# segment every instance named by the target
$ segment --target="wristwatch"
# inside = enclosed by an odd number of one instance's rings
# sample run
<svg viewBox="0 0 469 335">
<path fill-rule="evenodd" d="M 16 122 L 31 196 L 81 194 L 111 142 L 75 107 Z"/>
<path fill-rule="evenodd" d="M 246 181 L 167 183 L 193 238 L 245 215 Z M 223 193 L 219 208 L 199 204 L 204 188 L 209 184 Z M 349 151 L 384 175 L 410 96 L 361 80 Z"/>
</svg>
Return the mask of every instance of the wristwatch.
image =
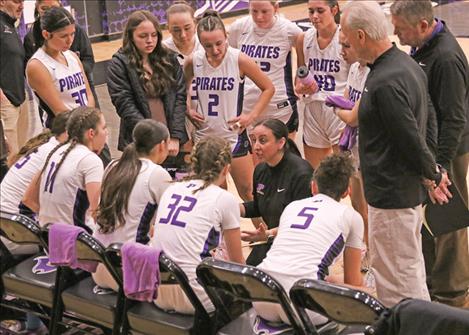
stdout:
<svg viewBox="0 0 469 335">
<path fill-rule="evenodd" d="M 267 243 L 272 243 L 275 237 L 275 236 L 271 231 L 267 230 L 266 233 L 267 239 Z"/>
</svg>

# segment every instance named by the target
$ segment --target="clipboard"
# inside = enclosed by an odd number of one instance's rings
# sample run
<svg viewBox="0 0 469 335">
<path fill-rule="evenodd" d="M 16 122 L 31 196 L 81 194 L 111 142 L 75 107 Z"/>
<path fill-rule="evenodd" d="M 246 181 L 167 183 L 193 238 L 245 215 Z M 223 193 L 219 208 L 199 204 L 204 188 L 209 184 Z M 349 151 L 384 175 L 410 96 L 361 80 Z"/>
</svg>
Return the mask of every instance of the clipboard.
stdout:
<svg viewBox="0 0 469 335">
<path fill-rule="evenodd" d="M 422 231 L 424 236 L 430 234 L 431 237 L 435 237 L 462 229 L 469 226 L 469 209 L 456 187 L 453 184 L 448 187 L 453 196 L 447 204 L 442 205 L 434 204 L 430 202 L 423 206 L 424 213 L 423 217 L 424 217 L 423 227 L 425 227 L 426 232 Z"/>
</svg>

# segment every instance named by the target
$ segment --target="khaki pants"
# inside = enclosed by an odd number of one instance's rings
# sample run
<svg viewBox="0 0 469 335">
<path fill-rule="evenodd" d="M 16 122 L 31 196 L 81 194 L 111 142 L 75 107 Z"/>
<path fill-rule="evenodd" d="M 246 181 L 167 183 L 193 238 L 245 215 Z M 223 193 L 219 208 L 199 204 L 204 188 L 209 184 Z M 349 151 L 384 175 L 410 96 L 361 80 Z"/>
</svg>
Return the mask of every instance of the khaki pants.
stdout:
<svg viewBox="0 0 469 335">
<path fill-rule="evenodd" d="M 29 114 L 29 101 L 27 100 L 17 107 L 12 104 L 5 96 L 5 99 L 0 102 L 0 112 L 2 123 L 3 121 L 4 132 L 10 147 L 10 155 L 17 153 L 20 148 L 25 144 L 28 139 Z"/>
<path fill-rule="evenodd" d="M 405 298 L 415 298 L 429 301 L 430 297 L 426 284 L 425 266 L 422 251 L 421 241 L 422 213 L 421 206 L 403 209 L 380 209 L 369 206 L 369 241 L 371 266 L 375 277 L 378 298 L 389 308 Z"/>
</svg>

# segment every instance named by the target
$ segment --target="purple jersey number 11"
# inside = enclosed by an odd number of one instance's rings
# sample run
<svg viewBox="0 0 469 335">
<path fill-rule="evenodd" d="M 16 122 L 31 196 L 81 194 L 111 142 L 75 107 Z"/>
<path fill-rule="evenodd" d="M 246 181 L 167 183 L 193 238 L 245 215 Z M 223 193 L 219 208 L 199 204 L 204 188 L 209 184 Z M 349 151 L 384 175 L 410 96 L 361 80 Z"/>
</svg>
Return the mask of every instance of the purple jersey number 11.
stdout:
<svg viewBox="0 0 469 335">
<path fill-rule="evenodd" d="M 161 218 L 159 222 L 161 224 L 168 224 L 166 223 L 184 228 L 187 223 L 182 221 L 178 221 L 177 216 L 182 212 L 190 212 L 194 207 L 198 199 L 191 197 L 187 196 L 183 197 L 177 194 L 173 194 L 171 198 L 175 200 L 174 202 L 169 204 L 168 207 L 170 210 L 166 218 Z M 182 205 L 181 201 L 182 202 L 187 202 L 189 205 Z"/>
<path fill-rule="evenodd" d="M 310 225 L 314 217 L 314 214 L 310 212 L 313 211 L 317 211 L 318 209 L 319 208 L 309 207 L 305 207 L 296 215 L 299 217 L 304 217 L 306 218 L 306 222 L 305 220 L 304 224 L 294 224 L 290 226 L 290 228 L 301 229 L 307 229 Z"/>
</svg>

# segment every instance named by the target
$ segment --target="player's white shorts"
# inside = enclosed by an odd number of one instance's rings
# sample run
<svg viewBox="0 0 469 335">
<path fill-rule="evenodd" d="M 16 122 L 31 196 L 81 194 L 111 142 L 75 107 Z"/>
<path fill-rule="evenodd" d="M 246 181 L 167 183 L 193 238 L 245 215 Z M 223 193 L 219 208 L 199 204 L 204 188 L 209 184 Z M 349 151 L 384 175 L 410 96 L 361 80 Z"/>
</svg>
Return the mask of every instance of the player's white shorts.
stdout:
<svg viewBox="0 0 469 335">
<path fill-rule="evenodd" d="M 325 106 L 324 102 L 318 101 L 312 101 L 305 104 L 303 135 L 303 142 L 310 147 L 319 148 L 328 148 L 339 143 L 341 133 L 345 126 L 345 123 L 338 118 L 333 112 L 331 107 Z"/>
</svg>

